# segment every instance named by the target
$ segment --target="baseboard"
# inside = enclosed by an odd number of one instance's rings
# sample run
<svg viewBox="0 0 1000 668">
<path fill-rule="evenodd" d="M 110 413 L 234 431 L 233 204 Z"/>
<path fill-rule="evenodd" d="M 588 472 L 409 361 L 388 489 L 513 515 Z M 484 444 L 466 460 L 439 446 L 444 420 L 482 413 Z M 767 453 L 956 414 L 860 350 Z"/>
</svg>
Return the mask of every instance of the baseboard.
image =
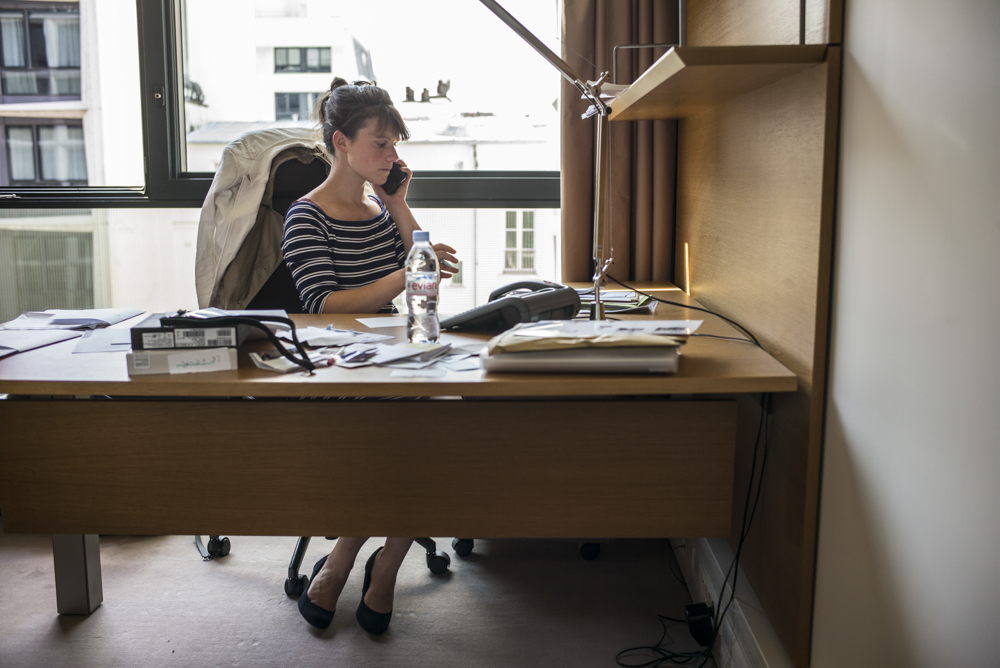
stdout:
<svg viewBox="0 0 1000 668">
<path fill-rule="evenodd" d="M 737 586 L 737 595 L 726 614 L 714 653 L 719 668 L 794 668 L 747 581 L 740 571 Z M 722 593 L 723 577 L 733 558 L 733 552 L 724 538 L 696 538 L 692 539 L 671 539 L 671 543 L 692 597 L 696 602 L 705 602 L 717 606 L 720 599 L 728 601 L 730 593 L 729 584 Z"/>
</svg>

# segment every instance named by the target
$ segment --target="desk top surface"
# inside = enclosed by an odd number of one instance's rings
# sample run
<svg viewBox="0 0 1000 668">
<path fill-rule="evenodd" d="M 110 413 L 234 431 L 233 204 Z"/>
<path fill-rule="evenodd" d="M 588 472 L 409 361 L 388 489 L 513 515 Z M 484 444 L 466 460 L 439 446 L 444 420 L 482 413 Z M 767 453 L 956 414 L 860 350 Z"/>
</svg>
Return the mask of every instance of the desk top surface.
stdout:
<svg viewBox="0 0 1000 668">
<path fill-rule="evenodd" d="M 797 390 L 797 376 L 753 344 L 723 339 L 694 336 L 682 347 L 679 371 L 674 374 L 533 374 L 487 373 L 482 370 L 451 372 L 440 378 L 393 378 L 389 367 L 365 367 L 354 369 L 324 366 L 311 375 L 300 372 L 281 374 L 257 369 L 247 355 L 251 349 L 271 347 L 267 341 L 252 342 L 240 347 L 238 370 L 196 374 L 127 376 L 124 352 L 73 354 L 78 338 L 0 359 L 0 393 L 42 395 L 182 396 L 218 397 L 227 396 L 281 397 L 362 396 L 464 396 L 493 397 L 717 394 Z M 654 316 L 615 316 L 648 319 L 704 319 L 699 334 L 736 337 L 742 336 L 718 317 L 660 303 Z M 355 315 L 325 315 L 292 315 L 298 326 L 327 326 L 365 331 Z M 664 299 L 698 305 L 678 288 L 662 283 L 636 283 L 634 287 Z M 457 346 L 490 339 L 488 334 L 444 332 L 440 341 Z M 405 327 L 370 330 L 405 340 Z M 117 325 L 128 327 L 139 319 Z"/>
</svg>

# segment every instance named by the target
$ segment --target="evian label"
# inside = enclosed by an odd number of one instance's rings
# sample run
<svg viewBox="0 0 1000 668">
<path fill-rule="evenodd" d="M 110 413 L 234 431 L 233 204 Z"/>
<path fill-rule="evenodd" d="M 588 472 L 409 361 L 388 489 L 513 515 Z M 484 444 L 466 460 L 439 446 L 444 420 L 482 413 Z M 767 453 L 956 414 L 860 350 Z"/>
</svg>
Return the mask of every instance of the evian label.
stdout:
<svg viewBox="0 0 1000 668">
<path fill-rule="evenodd" d="M 436 295 L 438 292 L 438 281 L 436 276 L 432 275 L 418 275 L 411 277 L 407 277 L 406 292 L 411 295 Z"/>
</svg>

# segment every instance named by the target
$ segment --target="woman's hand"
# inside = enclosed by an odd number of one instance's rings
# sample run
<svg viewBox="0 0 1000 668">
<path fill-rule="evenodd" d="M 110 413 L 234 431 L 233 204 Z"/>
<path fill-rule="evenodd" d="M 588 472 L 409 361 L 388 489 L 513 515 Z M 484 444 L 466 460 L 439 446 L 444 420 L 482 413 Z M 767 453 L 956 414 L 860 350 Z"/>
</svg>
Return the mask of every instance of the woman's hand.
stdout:
<svg viewBox="0 0 1000 668">
<path fill-rule="evenodd" d="M 432 246 L 436 253 L 439 265 L 441 278 L 449 278 L 458 272 L 458 261 L 455 254 L 457 251 L 451 247 L 443 243 L 439 243 Z"/>
<path fill-rule="evenodd" d="M 405 162 L 401 159 L 397 159 L 394 163 L 398 164 L 406 176 L 402 183 L 392 195 L 387 194 L 381 185 L 372 184 L 376 194 L 382 202 L 386 204 L 387 208 L 405 203 L 407 190 L 413 174 L 412 170 L 407 167 Z"/>
</svg>

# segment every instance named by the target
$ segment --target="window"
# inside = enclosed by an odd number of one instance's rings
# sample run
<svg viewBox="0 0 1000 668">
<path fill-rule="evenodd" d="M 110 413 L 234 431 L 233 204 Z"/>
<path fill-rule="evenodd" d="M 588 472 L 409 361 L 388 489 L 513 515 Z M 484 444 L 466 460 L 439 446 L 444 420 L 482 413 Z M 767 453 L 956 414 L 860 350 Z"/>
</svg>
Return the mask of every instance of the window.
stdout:
<svg viewBox="0 0 1000 668">
<path fill-rule="evenodd" d="M 387 0 L 373 0 L 355 8 L 333 0 L 137 0 L 109 12 L 93 11 L 93 3 L 0 0 L 0 185 L 11 207 L 201 207 L 224 147 L 241 134 L 269 124 L 307 126 L 313 94 L 327 90 L 332 76 L 379 81 L 405 113 L 413 138 L 402 144 L 401 156 L 416 170 L 407 198 L 413 208 L 501 209 L 498 225 L 503 226 L 502 210 L 559 208 L 558 139 L 559 74 L 482 5 L 432 0 L 400 9 Z M 558 0 L 508 0 L 510 11 L 553 49 L 558 50 Z M 533 93 L 511 106 L 508 88 L 494 85 L 518 70 L 520 87 Z M 219 25 L 254 25 L 254 30 L 229 31 L 225 40 L 218 39 Z M 439 32 L 441 17 L 464 30 Z M 81 98 L 81 77 L 96 84 Z M 50 118 L 52 101 L 61 102 L 58 120 Z M 392 22 L 371 22 L 371 15 L 393 15 Z M 405 102 L 407 86 L 416 92 L 415 102 Z"/>
<path fill-rule="evenodd" d="M 231 141 L 267 122 L 305 127 L 312 107 L 310 93 L 328 90 L 331 78 L 374 80 L 389 92 L 411 130 L 411 140 L 400 144 L 400 155 L 416 171 L 407 195 L 411 207 L 457 207 L 555 208 L 559 206 L 559 74 L 502 22 L 477 3 L 450 3 L 439 0 L 399 6 L 388 0 L 370 0 L 363 7 L 327 0 L 288 4 L 279 0 L 251 3 L 234 0 L 140 0 L 140 15 L 146 146 L 147 191 L 153 200 L 189 205 L 203 201 L 223 148 Z M 512 12 L 554 49 L 559 50 L 558 0 L 513 0 Z M 519 71 L 520 86 L 533 94 L 511 106 L 508 88 L 494 84 L 509 77 L 509 71 Z M 220 22 L 253 23 L 255 30 L 234 32 L 221 44 L 217 35 Z M 185 81 L 198 83 L 205 106 L 182 103 Z M 464 29 L 439 34 L 442 17 Z M 370 21 L 373 15 L 393 16 L 393 21 Z M 417 92 L 413 102 L 406 102 L 407 87 Z M 158 85 L 164 88 L 163 98 L 152 98 Z M 487 57 L 502 52 L 504 59 Z"/>
<path fill-rule="evenodd" d="M 4 127 L 6 161 L 5 170 L 0 170 L 0 185 L 58 184 L 63 185 L 87 185 L 87 169 L 83 129 L 80 121 L 50 121 L 10 118 L 5 125 L 0 121 L 0 127 Z"/>
<path fill-rule="evenodd" d="M 521 224 L 518 228 L 518 211 L 507 211 L 505 229 L 505 251 L 504 273 L 535 273 L 534 211 L 521 211 Z"/>
<path fill-rule="evenodd" d="M 11 269 L 12 280 L 0 288 L 0 322 L 15 318 L 24 311 L 56 308 L 77 309 L 94 307 L 93 270 L 93 241 L 91 232 L 40 231 L 0 229 L 0 262 Z"/>
<path fill-rule="evenodd" d="M 331 72 L 331 49 L 327 47 L 309 47 L 305 48 L 274 48 L 275 72 Z"/>
<path fill-rule="evenodd" d="M 0 6 L 0 102 L 34 101 L 68 99 L 80 99 L 81 90 L 80 21 L 76 3 L 38 3 L 39 9 L 19 9 L 11 8 L 15 3 L 3 2 Z"/>
<path fill-rule="evenodd" d="M 117 208 L 81 209 L 0 208 L 0 322 L 7 321 L 28 310 L 127 307 L 140 306 L 153 313 L 197 308 L 195 284 L 195 261 L 199 209 Z"/>
<path fill-rule="evenodd" d="M 275 119 L 279 121 L 284 120 L 308 120 L 312 110 L 322 93 L 275 93 Z"/>
</svg>

